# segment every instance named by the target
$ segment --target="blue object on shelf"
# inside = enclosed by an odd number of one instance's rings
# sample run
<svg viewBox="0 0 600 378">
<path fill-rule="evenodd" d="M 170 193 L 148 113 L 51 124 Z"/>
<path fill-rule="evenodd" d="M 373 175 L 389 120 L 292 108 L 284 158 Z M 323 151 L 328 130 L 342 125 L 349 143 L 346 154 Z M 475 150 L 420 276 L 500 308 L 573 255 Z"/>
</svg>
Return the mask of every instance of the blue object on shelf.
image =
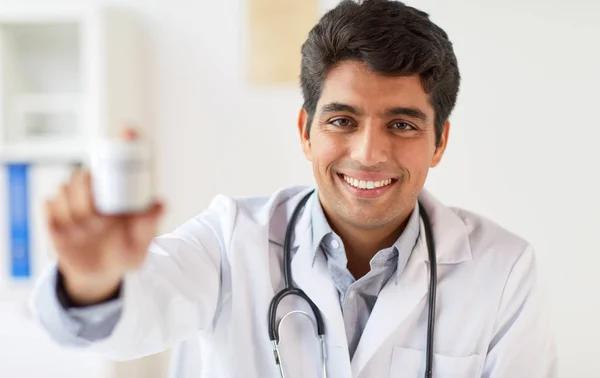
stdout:
<svg viewBox="0 0 600 378">
<path fill-rule="evenodd" d="M 8 184 L 10 243 L 10 264 L 11 274 L 13 278 L 29 278 L 31 274 L 30 253 L 29 205 L 28 168 L 28 164 L 8 164 Z"/>
</svg>

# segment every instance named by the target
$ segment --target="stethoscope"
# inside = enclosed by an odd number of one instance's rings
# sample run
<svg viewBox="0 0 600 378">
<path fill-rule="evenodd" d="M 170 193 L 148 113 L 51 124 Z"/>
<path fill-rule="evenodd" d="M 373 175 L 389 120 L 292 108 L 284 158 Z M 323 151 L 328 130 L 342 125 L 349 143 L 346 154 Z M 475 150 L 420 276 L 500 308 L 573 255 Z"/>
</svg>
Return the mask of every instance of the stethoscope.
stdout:
<svg viewBox="0 0 600 378">
<path fill-rule="evenodd" d="M 269 310 L 269 336 L 273 346 L 274 357 L 282 378 L 285 378 L 279 346 L 279 336 L 281 324 L 290 315 L 295 313 L 307 316 L 315 326 L 319 340 L 322 371 L 322 377 L 326 378 L 326 361 L 324 336 L 325 332 L 323 318 L 318 308 L 312 300 L 299 288 L 293 286 L 291 271 L 291 240 L 298 216 L 313 192 L 312 190 L 297 205 L 287 226 L 284 242 L 283 252 L 285 288 L 276 294 L 271 302 Z M 430 266 L 429 301 L 428 314 L 426 360 L 425 378 L 432 378 L 434 328 L 435 322 L 435 306 L 437 282 L 437 272 L 436 253 L 431 228 L 430 220 L 424 208 L 420 205 L 420 215 L 423 219 Z M 304 311 L 297 310 L 286 314 L 276 325 L 276 312 L 280 301 L 288 295 L 296 295 L 302 298 L 310 305 L 315 321 Z"/>
</svg>

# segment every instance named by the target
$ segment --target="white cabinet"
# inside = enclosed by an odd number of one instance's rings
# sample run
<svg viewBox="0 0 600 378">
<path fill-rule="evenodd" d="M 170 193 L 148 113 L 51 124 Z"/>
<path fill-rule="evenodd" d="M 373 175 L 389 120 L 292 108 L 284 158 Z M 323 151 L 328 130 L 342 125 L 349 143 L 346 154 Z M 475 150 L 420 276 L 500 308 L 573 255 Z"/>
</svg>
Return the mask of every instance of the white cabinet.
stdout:
<svg viewBox="0 0 600 378">
<path fill-rule="evenodd" d="M 29 378 L 45 376 L 109 378 L 113 376 L 114 367 L 99 356 L 61 348 L 53 343 L 37 328 L 33 326 L 24 309 L 33 285 L 43 266 L 52 255 L 44 221 L 43 206 L 44 199 L 55 192 L 68 176 L 74 164 L 86 162 L 90 147 L 99 137 L 115 135 L 118 128 L 126 124 L 143 125 L 144 85 L 141 75 L 139 50 L 145 45 L 138 39 L 136 18 L 120 10 L 89 6 L 61 6 L 55 1 L 24 3 L 18 0 L 11 0 L 0 5 L 0 325 L 0 376 Z M 25 228 L 18 231 L 29 239 L 25 248 L 15 248 L 13 206 L 27 197 Z M 24 186 L 9 184 L 9 167 L 26 172 L 20 178 Z M 27 273 L 18 277 L 14 275 L 15 257 L 26 258 Z M 11 359 L 6 362 L 1 356 Z"/>
<path fill-rule="evenodd" d="M 43 265 L 52 254 L 44 225 L 43 203 L 45 198 L 55 193 L 68 177 L 74 164 L 86 163 L 90 149 L 100 137 L 115 135 L 119 128 L 127 124 L 140 128 L 144 124 L 145 84 L 141 62 L 143 43 L 135 15 L 121 9 L 86 4 L 61 6 L 57 2 L 30 4 L 12 1 L 8 4 L 0 4 L 0 270 L 0 298 L 21 298 L 31 287 Z M 16 214 L 15 206 L 19 206 L 18 214 L 27 213 L 16 231 L 11 213 Z M 15 165 L 19 165 L 20 181 L 17 185 L 9 181 Z M 22 259 L 19 279 L 13 279 L 16 259 Z M 16 246 L 14 236 L 17 232 L 28 240 Z M 28 204 L 16 203 L 26 197 Z M 148 130 L 141 130 L 148 137 Z"/>
<path fill-rule="evenodd" d="M 141 125 L 143 82 L 140 77 L 139 42 L 134 18 L 122 11 L 92 6 L 61 7 L 54 4 L 21 6 L 15 1 L 13 5 L 0 5 L 0 159 L 6 162 L 24 162 L 39 163 L 80 161 L 85 158 L 90 146 L 99 136 L 113 135 L 117 128 L 125 124 Z"/>
</svg>

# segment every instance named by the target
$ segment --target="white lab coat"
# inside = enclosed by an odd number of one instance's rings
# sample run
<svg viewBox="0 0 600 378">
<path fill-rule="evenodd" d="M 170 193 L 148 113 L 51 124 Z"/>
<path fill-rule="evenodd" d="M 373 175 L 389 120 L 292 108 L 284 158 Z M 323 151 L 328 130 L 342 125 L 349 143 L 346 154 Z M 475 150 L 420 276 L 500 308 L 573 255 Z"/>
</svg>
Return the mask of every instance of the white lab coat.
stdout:
<svg viewBox="0 0 600 378">
<path fill-rule="evenodd" d="M 144 267 L 127 275 L 124 286 L 124 312 L 111 337 L 88 347 L 117 360 L 131 359 L 162 351 L 178 344 L 175 365 L 185 369 L 196 366 L 203 374 L 182 374 L 176 378 L 209 377 L 275 378 L 279 376 L 268 334 L 268 308 L 273 295 L 283 287 L 282 248 L 286 225 L 296 204 L 309 189 L 295 187 L 284 189 L 267 198 L 233 198 L 218 196 L 204 212 L 170 233 L 155 239 Z M 463 210 L 445 207 L 424 190 L 419 199 L 431 218 L 438 260 L 438 278 L 434 368 L 434 377 L 552 378 L 557 376 L 556 355 L 553 334 L 538 288 L 534 253 L 527 242 L 483 218 Z M 330 378 L 422 377 L 425 362 L 428 276 L 427 252 L 422 223 L 420 238 L 399 280 L 391 279 L 381 291 L 352 360 L 349 356 L 339 298 L 321 253 L 312 261 L 310 247 L 310 213 L 309 209 L 300 217 L 295 230 L 292 266 L 294 280 L 318 306 L 325 319 L 327 354 L 327 373 Z M 283 360 L 288 377 L 320 377 L 317 339 L 309 322 L 298 314 L 285 320 L 281 335 Z M 293 297 L 282 301 L 279 317 L 293 309 L 308 309 L 304 303 Z M 45 308 L 33 308 L 39 317 L 43 319 Z M 42 322 L 45 327 L 60 327 Z"/>
</svg>

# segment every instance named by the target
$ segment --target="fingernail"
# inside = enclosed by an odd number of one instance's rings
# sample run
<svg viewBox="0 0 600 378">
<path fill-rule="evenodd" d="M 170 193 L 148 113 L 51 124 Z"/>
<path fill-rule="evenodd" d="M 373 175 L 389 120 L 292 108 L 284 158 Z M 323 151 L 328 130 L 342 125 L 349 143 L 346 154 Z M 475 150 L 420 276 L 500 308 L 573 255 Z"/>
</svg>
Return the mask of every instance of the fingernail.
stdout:
<svg viewBox="0 0 600 378">
<path fill-rule="evenodd" d="M 120 135 L 121 138 L 128 141 L 134 140 L 138 138 L 138 133 L 135 129 L 131 127 L 128 127 L 121 130 Z"/>
</svg>

